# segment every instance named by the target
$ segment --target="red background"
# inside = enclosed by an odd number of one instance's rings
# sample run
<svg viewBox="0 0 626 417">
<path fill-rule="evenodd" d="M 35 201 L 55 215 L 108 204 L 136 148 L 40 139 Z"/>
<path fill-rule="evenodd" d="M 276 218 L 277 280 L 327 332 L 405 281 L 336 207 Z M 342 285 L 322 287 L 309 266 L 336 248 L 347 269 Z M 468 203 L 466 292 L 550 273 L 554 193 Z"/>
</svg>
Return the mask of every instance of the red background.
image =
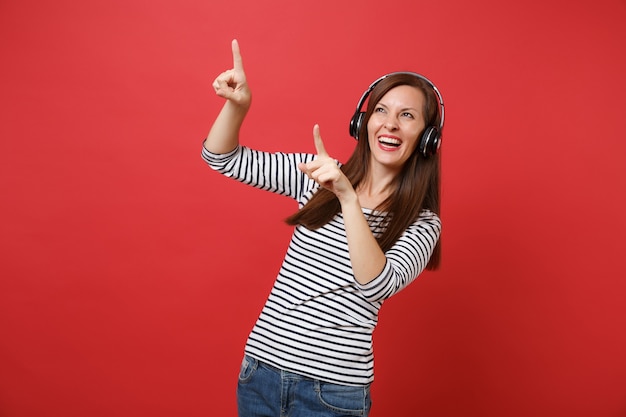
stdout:
<svg viewBox="0 0 626 417">
<path fill-rule="evenodd" d="M 420 71 L 434 80 L 444 95 L 447 111 L 443 150 L 443 266 L 439 272 L 429 272 L 385 305 L 375 337 L 376 371 L 373 416 L 482 417 L 555 416 L 626 417 L 625 197 L 626 111 L 626 4 L 623 0 L 502 2 L 488 0 L 295 2 L 284 0 L 227 2 L 144 0 L 1 0 L 0 5 L 0 257 L 0 416 L 235 416 L 235 382 L 245 339 L 272 284 L 291 231 L 281 220 L 296 209 L 292 201 L 242 186 L 209 170 L 200 159 L 201 142 L 223 102 L 210 89 L 214 76 L 231 66 L 230 40 L 238 38 L 255 100 L 242 134 L 246 144 L 268 150 L 313 151 L 311 127 L 318 122 L 329 153 L 344 161 L 355 144 L 348 134 L 348 121 L 363 90 L 378 76 L 396 70 Z"/>
</svg>

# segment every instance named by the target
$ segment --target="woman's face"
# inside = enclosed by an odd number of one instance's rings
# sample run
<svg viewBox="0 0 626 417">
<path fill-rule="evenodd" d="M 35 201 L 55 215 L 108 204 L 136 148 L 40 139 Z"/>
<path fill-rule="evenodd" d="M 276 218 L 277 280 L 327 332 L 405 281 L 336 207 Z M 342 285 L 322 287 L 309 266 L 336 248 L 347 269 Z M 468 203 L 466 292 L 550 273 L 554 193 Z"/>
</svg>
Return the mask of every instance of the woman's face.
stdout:
<svg viewBox="0 0 626 417">
<path fill-rule="evenodd" d="M 422 113 L 425 98 L 421 90 L 413 86 L 401 85 L 389 90 L 378 102 L 367 124 L 367 128 L 372 161 L 397 171 L 407 161 L 417 146 L 418 138 L 425 126 L 424 117 Z"/>
</svg>

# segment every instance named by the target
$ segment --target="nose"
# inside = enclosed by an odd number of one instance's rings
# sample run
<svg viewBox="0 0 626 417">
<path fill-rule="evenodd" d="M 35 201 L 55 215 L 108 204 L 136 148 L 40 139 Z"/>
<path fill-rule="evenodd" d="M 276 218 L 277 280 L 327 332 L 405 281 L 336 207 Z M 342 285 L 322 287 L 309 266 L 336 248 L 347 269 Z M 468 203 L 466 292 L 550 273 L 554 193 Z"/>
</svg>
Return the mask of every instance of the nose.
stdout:
<svg viewBox="0 0 626 417">
<path fill-rule="evenodd" d="M 396 129 L 397 129 L 397 124 L 396 120 L 392 117 L 387 117 L 385 121 L 384 125 L 386 129 L 392 131 Z"/>
</svg>

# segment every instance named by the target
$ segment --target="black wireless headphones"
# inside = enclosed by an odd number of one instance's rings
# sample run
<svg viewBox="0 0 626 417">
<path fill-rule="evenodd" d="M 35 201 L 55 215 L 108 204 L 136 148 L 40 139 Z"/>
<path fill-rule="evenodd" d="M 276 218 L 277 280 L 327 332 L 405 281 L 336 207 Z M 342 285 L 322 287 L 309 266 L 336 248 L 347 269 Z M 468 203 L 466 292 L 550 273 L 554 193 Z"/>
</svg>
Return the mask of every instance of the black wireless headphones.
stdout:
<svg viewBox="0 0 626 417">
<path fill-rule="evenodd" d="M 420 153 L 426 158 L 437 153 L 441 145 L 441 134 L 444 124 L 444 104 L 442 96 L 437 87 L 427 78 L 417 73 L 409 72 L 395 72 L 385 75 L 374 81 L 364 93 L 359 101 L 355 112 L 350 122 L 349 132 L 351 136 L 358 140 L 359 133 L 362 125 L 365 114 L 362 110 L 363 104 L 376 85 L 389 76 L 399 74 L 405 74 L 414 76 L 426 82 L 432 88 L 436 95 L 438 100 L 440 121 L 439 126 L 427 126 L 424 131 L 421 137 L 418 145 Z"/>
</svg>

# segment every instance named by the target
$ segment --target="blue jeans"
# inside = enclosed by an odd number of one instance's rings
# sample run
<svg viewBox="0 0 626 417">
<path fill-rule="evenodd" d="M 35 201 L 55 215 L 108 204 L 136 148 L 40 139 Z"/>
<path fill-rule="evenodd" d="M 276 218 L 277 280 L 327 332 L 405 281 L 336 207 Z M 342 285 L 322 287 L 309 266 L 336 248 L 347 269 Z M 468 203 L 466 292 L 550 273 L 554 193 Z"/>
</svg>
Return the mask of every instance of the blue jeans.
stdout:
<svg viewBox="0 0 626 417">
<path fill-rule="evenodd" d="M 371 407 L 370 386 L 350 386 L 334 384 L 316 380 L 293 373 L 281 370 L 259 361 L 246 355 L 242 362 L 237 389 L 238 417 L 328 417 L 367 416 Z"/>
</svg>

